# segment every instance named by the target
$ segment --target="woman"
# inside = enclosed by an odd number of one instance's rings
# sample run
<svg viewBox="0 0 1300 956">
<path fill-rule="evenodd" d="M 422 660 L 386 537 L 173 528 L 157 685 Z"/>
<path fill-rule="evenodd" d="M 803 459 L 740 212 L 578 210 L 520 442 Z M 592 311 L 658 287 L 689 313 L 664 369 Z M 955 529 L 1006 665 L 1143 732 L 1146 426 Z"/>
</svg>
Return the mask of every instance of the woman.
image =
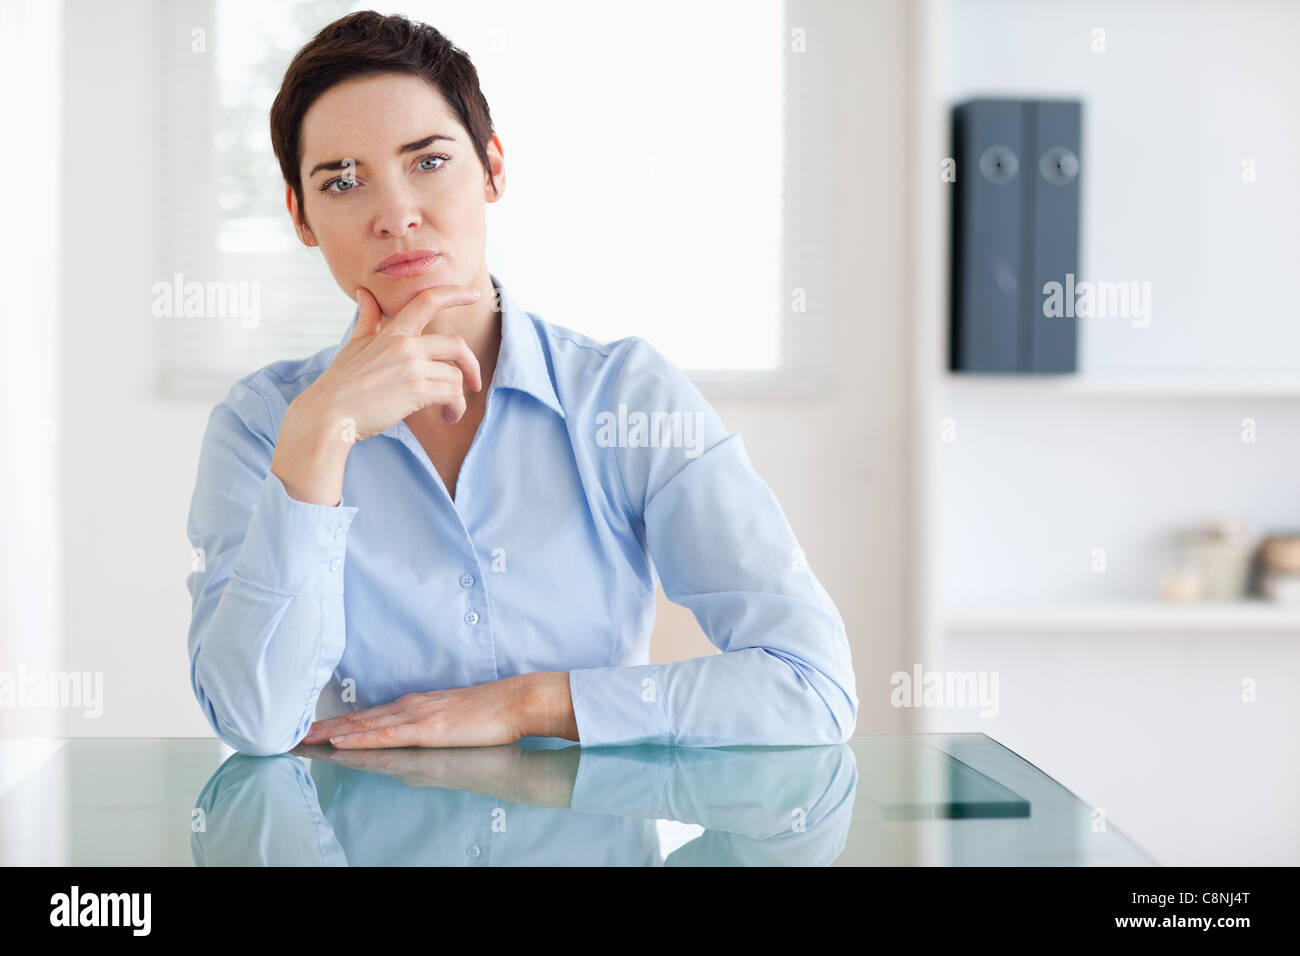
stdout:
<svg viewBox="0 0 1300 956">
<path fill-rule="evenodd" d="M 840 615 L 805 561 L 779 504 L 715 412 L 684 375 L 640 337 L 602 343 L 521 310 L 485 261 L 485 208 L 505 191 L 503 150 L 469 58 L 432 27 L 367 11 L 349 15 L 324 28 L 292 61 L 271 112 L 272 140 L 286 183 L 286 204 L 302 242 L 320 248 L 335 280 L 359 305 L 340 343 L 301 361 L 278 361 L 238 381 L 209 417 L 187 529 L 201 566 L 189 578 L 194 611 L 188 639 L 193 688 L 210 724 L 234 748 L 252 754 L 282 753 L 301 743 L 342 747 L 491 746 L 529 737 L 556 737 L 591 745 L 650 743 L 703 746 L 841 743 L 852 734 L 858 708 L 849 647 Z M 658 580 L 670 599 L 689 607 L 722 654 L 659 666 L 646 663 Z"/>
</svg>

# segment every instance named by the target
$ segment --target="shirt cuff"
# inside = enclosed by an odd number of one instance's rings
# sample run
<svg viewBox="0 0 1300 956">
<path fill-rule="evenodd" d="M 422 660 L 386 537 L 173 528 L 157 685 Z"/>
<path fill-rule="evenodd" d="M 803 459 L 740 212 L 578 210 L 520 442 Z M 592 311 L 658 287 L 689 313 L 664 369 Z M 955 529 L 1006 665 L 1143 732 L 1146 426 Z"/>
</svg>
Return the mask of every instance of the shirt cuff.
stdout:
<svg viewBox="0 0 1300 956">
<path fill-rule="evenodd" d="M 583 747 L 643 744 L 672 745 L 672 736 L 667 715 L 666 688 L 663 665 L 639 665 L 635 666 L 592 668 L 570 671 L 570 691 L 580 742 Z"/>
<path fill-rule="evenodd" d="M 341 500 L 339 506 L 329 507 L 301 501 L 290 496 L 278 476 L 270 471 L 264 482 L 250 521 L 235 569 L 267 587 L 284 593 L 301 594 L 341 594 L 343 590 L 343 571 L 347 531 L 359 509 Z"/>
</svg>

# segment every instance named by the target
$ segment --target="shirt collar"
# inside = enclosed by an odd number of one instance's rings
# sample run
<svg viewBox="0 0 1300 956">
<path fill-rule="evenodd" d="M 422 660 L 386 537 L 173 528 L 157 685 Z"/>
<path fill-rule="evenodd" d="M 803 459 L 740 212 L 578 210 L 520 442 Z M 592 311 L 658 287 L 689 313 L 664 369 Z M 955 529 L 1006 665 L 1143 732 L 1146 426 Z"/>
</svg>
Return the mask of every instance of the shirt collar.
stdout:
<svg viewBox="0 0 1300 956">
<path fill-rule="evenodd" d="M 510 388 L 526 392 L 554 411 L 562 418 L 566 417 L 555 391 L 544 352 L 533 320 L 517 304 L 504 286 L 494 274 L 489 275 L 500 300 L 502 311 L 502 327 L 499 354 L 490 389 Z M 353 335 L 360 311 L 355 309 L 352 319 L 330 357 L 330 361 Z"/>
</svg>

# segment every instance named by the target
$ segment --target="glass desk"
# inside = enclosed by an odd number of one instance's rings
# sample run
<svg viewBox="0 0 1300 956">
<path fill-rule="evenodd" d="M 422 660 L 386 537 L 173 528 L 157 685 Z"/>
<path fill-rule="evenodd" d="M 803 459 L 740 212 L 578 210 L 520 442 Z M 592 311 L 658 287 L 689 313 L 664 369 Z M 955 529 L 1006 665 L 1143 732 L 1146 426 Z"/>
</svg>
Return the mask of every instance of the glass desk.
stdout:
<svg viewBox="0 0 1300 956">
<path fill-rule="evenodd" d="M 451 866 L 578 865 L 1152 865 L 1156 862 L 1062 785 L 983 734 L 861 734 L 847 744 L 821 747 L 690 749 L 656 747 L 590 748 L 552 738 L 527 738 L 512 746 L 477 749 L 336 751 L 328 747 L 301 747 L 284 756 L 252 757 L 236 753 L 216 738 L 0 740 L 0 865 L 424 865 Z"/>
</svg>

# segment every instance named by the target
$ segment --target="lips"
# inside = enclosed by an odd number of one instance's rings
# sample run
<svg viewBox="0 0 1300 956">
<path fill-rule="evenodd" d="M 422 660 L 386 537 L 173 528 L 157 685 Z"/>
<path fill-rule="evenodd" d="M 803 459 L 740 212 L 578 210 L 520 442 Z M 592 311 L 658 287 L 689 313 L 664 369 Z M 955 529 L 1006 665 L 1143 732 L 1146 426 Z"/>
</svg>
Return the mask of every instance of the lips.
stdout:
<svg viewBox="0 0 1300 956">
<path fill-rule="evenodd" d="M 419 274 L 425 271 L 441 258 L 440 253 L 425 249 L 418 249 L 395 254 L 385 259 L 376 267 L 376 271 L 382 274 L 395 277 L 404 277 Z"/>
</svg>

